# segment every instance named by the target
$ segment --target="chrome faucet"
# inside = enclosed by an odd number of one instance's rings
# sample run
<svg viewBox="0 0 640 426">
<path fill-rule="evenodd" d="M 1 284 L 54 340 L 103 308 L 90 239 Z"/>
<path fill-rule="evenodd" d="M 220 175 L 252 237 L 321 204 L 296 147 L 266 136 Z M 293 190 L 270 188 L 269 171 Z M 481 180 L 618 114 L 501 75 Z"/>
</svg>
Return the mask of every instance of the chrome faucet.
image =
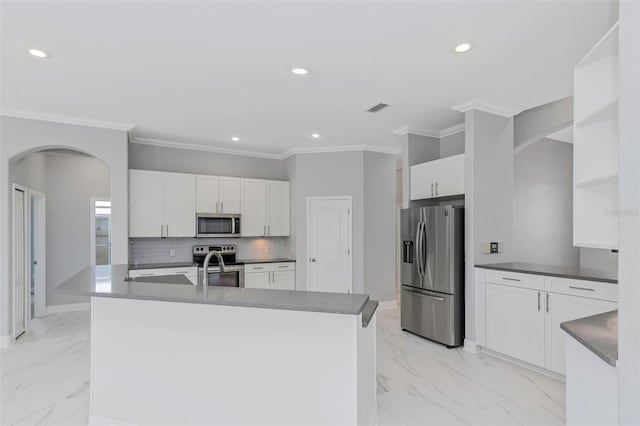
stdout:
<svg viewBox="0 0 640 426">
<path fill-rule="evenodd" d="M 210 250 L 206 256 L 203 263 L 203 277 L 202 284 L 205 291 L 208 287 L 208 272 L 209 264 L 211 257 L 215 255 L 219 262 L 220 272 L 226 272 L 224 261 L 220 252 L 214 250 Z"/>
</svg>

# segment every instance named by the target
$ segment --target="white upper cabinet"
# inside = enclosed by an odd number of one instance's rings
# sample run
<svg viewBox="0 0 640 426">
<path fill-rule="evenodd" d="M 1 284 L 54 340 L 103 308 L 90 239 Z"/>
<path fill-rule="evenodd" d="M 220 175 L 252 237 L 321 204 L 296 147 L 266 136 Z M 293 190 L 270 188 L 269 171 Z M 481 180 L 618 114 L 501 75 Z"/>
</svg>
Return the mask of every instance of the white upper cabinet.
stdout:
<svg viewBox="0 0 640 426">
<path fill-rule="evenodd" d="M 290 236 L 290 183 L 283 181 L 269 181 L 250 179 L 242 179 L 242 195 L 241 236 L 257 236 L 261 237 L 274 236 Z"/>
<path fill-rule="evenodd" d="M 196 183 L 194 175 L 168 173 L 138 170 L 129 170 L 129 237 L 195 237 L 195 227 Z"/>
<path fill-rule="evenodd" d="M 198 175 L 196 178 L 197 198 L 197 202 L 196 213 L 210 213 L 212 214 L 219 213 L 219 177 L 213 176 Z"/>
<path fill-rule="evenodd" d="M 257 236 L 262 237 L 266 236 L 267 198 L 267 182 L 263 180 L 246 179 L 242 179 L 241 186 L 242 207 L 241 218 L 241 235 L 244 237 L 253 237 Z"/>
<path fill-rule="evenodd" d="M 573 240 L 574 246 L 610 249 L 618 249 L 619 220 L 615 213 L 618 209 L 618 95 L 618 25 L 616 24 L 592 49 L 574 69 L 574 204 L 573 209 L 574 219 Z"/>
<path fill-rule="evenodd" d="M 416 200 L 464 194 L 464 154 L 460 154 L 441 159 L 412 166 L 411 169 L 411 200 Z"/>
<path fill-rule="evenodd" d="M 210 213 L 241 214 L 241 179 L 232 177 L 223 177 L 203 175 L 198 175 L 196 179 L 197 185 L 197 204 L 196 211 L 199 213 Z"/>
<path fill-rule="evenodd" d="M 231 214 L 241 214 L 241 179 L 232 177 L 219 177 L 219 189 L 220 213 Z"/>
<path fill-rule="evenodd" d="M 195 209 L 196 203 L 196 179 L 195 175 L 170 173 L 166 175 L 166 228 L 165 232 L 167 237 L 195 237 L 195 230 L 196 226 L 195 217 L 196 213 Z"/>
<path fill-rule="evenodd" d="M 158 172 L 154 172 L 135 170 L 129 170 L 129 233 L 130 237 L 163 237 L 165 230 L 165 174 Z"/>
<path fill-rule="evenodd" d="M 268 209 L 267 236 L 290 236 L 290 183 L 283 181 L 268 181 Z"/>
</svg>

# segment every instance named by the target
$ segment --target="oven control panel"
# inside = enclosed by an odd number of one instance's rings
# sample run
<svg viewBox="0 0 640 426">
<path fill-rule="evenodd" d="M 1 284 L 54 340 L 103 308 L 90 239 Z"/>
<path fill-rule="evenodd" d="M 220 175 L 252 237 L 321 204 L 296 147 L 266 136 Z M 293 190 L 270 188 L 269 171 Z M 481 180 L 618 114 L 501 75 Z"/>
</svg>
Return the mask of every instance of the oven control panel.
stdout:
<svg viewBox="0 0 640 426">
<path fill-rule="evenodd" d="M 227 245 L 215 245 L 211 246 L 205 245 L 199 245 L 193 246 L 193 254 L 198 255 L 206 255 L 210 251 L 217 251 L 224 254 L 235 254 L 236 250 L 236 246 L 231 244 Z"/>
</svg>

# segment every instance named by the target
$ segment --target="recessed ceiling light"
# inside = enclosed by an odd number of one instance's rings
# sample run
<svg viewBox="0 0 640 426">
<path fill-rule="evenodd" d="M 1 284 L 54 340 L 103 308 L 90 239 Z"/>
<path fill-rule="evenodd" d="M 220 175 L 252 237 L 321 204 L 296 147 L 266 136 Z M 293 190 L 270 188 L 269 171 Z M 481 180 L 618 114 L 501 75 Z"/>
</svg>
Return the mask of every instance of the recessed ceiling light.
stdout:
<svg viewBox="0 0 640 426">
<path fill-rule="evenodd" d="M 39 58 L 45 58 L 49 56 L 45 51 L 38 49 L 32 48 L 28 50 L 28 53 L 33 56 Z"/>
<path fill-rule="evenodd" d="M 458 53 L 464 53 L 470 50 L 471 49 L 471 45 L 468 43 L 461 43 L 455 47 L 455 52 Z"/>
<path fill-rule="evenodd" d="M 298 67 L 291 69 L 291 71 L 293 74 L 300 75 L 305 75 L 309 74 L 309 70 L 304 68 Z"/>
<path fill-rule="evenodd" d="M 307 137 L 311 139 L 316 140 L 323 138 L 325 135 L 321 133 L 317 132 L 310 132 L 306 134 Z"/>
<path fill-rule="evenodd" d="M 235 142 L 238 142 L 242 139 L 238 136 L 234 136 L 230 139 Z"/>
</svg>

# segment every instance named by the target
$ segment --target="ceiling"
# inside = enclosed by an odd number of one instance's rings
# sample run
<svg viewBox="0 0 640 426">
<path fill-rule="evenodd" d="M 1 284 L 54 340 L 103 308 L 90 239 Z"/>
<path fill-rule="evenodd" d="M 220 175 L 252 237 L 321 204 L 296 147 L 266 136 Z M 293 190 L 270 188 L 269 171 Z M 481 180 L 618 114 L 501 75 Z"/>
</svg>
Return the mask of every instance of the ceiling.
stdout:
<svg viewBox="0 0 640 426">
<path fill-rule="evenodd" d="M 53 2 L 2 2 L 1 106 L 3 113 L 28 116 L 53 115 L 135 125 L 136 137 L 218 148 L 280 154 L 290 149 L 311 150 L 321 147 L 365 146 L 398 151 L 402 139 L 391 132 L 401 126 L 435 132 L 462 122 L 462 115 L 450 107 L 474 99 L 503 108 L 520 111 L 571 95 L 573 67 L 616 20 L 616 4 L 609 1 L 577 1 L 273 2 Z M 25 53 L 32 46 L 49 52 L 52 57 L 38 60 Z M 452 48 L 464 40 L 474 45 L 467 54 L 453 54 Z M 373 115 L 365 110 L 382 101 L 391 106 Z M 289 69 L 298 66 L 312 70 L 308 76 L 294 76 Z M 318 131 L 325 136 L 314 141 L 304 135 Z M 241 142 L 231 142 L 232 135 L 240 135 Z"/>
</svg>

